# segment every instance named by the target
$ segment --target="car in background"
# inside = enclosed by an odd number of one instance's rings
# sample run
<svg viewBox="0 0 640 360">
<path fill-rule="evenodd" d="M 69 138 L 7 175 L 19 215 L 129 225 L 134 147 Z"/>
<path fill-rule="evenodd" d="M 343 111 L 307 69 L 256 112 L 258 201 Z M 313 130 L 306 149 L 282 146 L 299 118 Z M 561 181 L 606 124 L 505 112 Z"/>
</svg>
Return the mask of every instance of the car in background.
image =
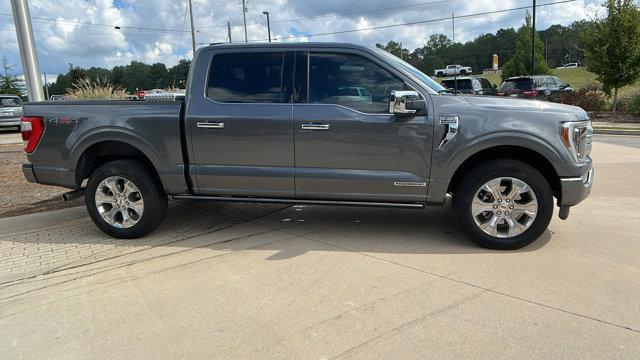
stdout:
<svg viewBox="0 0 640 360">
<path fill-rule="evenodd" d="M 505 80 L 498 91 L 498 96 L 502 96 L 522 98 L 529 98 L 541 100 L 546 100 L 562 92 L 574 92 L 570 85 L 564 82 L 555 76 L 543 75 L 535 75 L 533 76 L 526 76 L 512 77 Z"/>
<path fill-rule="evenodd" d="M 2 94 L 4 95 L 0 95 L 0 127 L 15 127 L 19 129 L 21 120 L 22 112 L 22 108 L 23 102 L 19 96 Z"/>
<path fill-rule="evenodd" d="M 459 65 L 447 65 L 447 67 L 443 69 L 438 69 L 434 70 L 434 75 L 437 77 L 451 76 L 460 75 L 467 75 L 472 73 L 472 68 L 470 67 L 466 67 Z"/>
<path fill-rule="evenodd" d="M 50 96 L 49 100 L 54 101 L 62 101 L 67 100 L 66 96 L 64 95 L 55 94 Z"/>
<path fill-rule="evenodd" d="M 445 88 L 453 90 L 456 93 L 479 95 L 497 95 L 497 87 L 489 82 L 490 81 L 484 77 L 478 76 L 472 76 L 470 77 L 456 77 L 446 78 L 441 81 L 441 83 Z"/>
<path fill-rule="evenodd" d="M 558 68 L 578 68 L 578 63 L 568 63 L 564 65 Z"/>
</svg>

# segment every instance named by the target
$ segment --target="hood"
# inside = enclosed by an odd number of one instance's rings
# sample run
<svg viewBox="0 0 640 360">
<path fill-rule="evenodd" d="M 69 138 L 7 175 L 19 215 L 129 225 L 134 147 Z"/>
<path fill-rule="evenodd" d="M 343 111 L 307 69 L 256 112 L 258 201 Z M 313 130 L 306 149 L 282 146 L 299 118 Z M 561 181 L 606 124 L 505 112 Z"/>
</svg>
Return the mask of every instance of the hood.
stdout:
<svg viewBox="0 0 640 360">
<path fill-rule="evenodd" d="M 517 111 L 534 112 L 544 112 L 560 114 L 573 114 L 579 119 L 583 119 L 588 118 L 587 113 L 580 107 L 556 103 L 545 101 L 525 99 L 485 96 L 469 96 L 465 98 L 471 105 L 489 110 Z"/>
</svg>

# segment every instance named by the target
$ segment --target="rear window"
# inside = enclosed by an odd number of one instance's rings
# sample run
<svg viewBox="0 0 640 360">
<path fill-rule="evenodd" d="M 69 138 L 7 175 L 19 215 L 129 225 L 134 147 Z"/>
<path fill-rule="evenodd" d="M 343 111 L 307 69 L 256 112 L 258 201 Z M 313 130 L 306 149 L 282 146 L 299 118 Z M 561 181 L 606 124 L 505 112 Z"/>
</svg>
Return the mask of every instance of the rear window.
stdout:
<svg viewBox="0 0 640 360">
<path fill-rule="evenodd" d="M 209 76 L 207 90 L 207 97 L 219 102 L 230 103 L 282 103 L 284 98 L 282 89 L 284 58 L 284 52 L 276 52 L 272 53 L 254 53 L 220 54 L 214 56 Z"/>
<path fill-rule="evenodd" d="M 459 90 L 457 91 L 473 90 L 472 82 L 470 79 L 466 79 L 460 80 L 451 79 L 449 80 L 444 80 L 442 81 L 442 85 L 446 88 L 451 88 Z"/>
<path fill-rule="evenodd" d="M 0 106 L 5 107 L 18 107 L 22 106 L 22 102 L 21 99 L 17 98 L 9 97 L 3 97 L 5 98 L 0 98 Z"/>
<path fill-rule="evenodd" d="M 533 90 L 533 79 L 512 79 L 510 80 L 506 80 L 502 85 L 500 89 L 501 92 L 525 90 Z"/>
</svg>

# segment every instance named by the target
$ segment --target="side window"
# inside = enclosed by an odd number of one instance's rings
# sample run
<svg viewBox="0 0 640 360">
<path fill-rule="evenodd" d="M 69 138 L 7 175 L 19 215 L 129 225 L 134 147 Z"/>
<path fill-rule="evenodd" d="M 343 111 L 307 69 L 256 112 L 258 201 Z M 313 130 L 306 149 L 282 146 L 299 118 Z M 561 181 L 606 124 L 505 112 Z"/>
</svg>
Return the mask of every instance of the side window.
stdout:
<svg viewBox="0 0 640 360">
<path fill-rule="evenodd" d="M 404 90 L 404 82 L 372 62 L 359 56 L 346 54 L 310 53 L 309 84 L 309 103 L 338 104 L 364 113 L 388 113 L 390 97 L 392 90 Z"/>
<path fill-rule="evenodd" d="M 483 89 L 490 89 L 492 88 L 492 84 L 487 80 L 489 79 L 481 78 L 480 81 Z"/>
<path fill-rule="evenodd" d="M 250 53 L 218 54 L 213 57 L 207 85 L 207 97 L 219 102 L 230 103 L 278 103 L 287 102 L 283 90 L 284 51 L 275 53 Z"/>
</svg>

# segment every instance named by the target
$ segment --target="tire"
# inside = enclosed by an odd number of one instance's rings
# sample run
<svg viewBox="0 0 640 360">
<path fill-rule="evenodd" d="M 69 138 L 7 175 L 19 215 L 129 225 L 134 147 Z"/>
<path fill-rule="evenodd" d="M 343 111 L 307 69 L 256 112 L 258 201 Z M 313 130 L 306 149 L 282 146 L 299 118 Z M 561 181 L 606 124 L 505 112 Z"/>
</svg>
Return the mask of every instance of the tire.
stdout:
<svg viewBox="0 0 640 360">
<path fill-rule="evenodd" d="M 115 160 L 102 165 L 91 174 L 85 190 L 85 203 L 90 216 L 95 224 L 105 233 L 115 238 L 126 239 L 139 238 L 152 232 L 162 223 L 167 211 L 167 197 L 157 176 L 153 171 L 139 162 L 131 160 Z"/>
<path fill-rule="evenodd" d="M 467 71 L 465 70 L 461 70 L 460 73 L 461 76 L 463 76 L 467 75 Z"/>
<path fill-rule="evenodd" d="M 438 72 L 436 75 L 436 77 L 442 77 L 445 75 L 441 72 Z"/>
<path fill-rule="evenodd" d="M 485 162 L 464 175 L 464 178 L 457 187 L 453 195 L 453 208 L 458 224 L 465 235 L 479 246 L 490 249 L 511 250 L 523 247 L 537 240 L 547 228 L 553 214 L 553 198 L 551 186 L 540 172 L 526 163 L 512 159 L 498 159 Z M 487 187 L 501 193 L 494 198 L 493 191 L 486 191 Z M 518 189 L 523 191 L 511 196 Z M 535 207 L 537 201 L 536 213 L 531 212 Z M 494 179 L 501 179 L 497 183 Z M 477 216 L 473 214 L 481 211 Z"/>
</svg>

